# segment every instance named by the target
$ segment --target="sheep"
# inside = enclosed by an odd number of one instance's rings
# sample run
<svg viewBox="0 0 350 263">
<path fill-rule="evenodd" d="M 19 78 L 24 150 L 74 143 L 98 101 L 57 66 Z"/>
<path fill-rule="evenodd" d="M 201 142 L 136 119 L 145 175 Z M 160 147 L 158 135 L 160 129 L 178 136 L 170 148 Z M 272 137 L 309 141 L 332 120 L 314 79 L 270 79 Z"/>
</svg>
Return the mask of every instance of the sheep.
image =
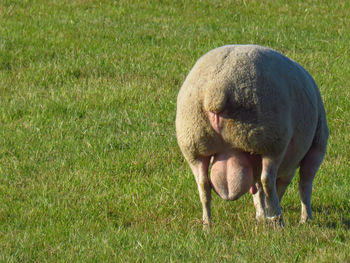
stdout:
<svg viewBox="0 0 350 263">
<path fill-rule="evenodd" d="M 309 73 L 299 64 L 274 50 L 256 45 L 226 45 L 210 51 L 198 60 L 186 78 L 178 94 L 176 116 L 176 134 L 179 146 L 195 177 L 203 210 L 203 226 L 211 225 L 211 188 L 224 200 L 235 200 L 250 190 L 255 208 L 257 220 L 284 227 L 284 223 L 280 203 L 287 187 L 290 183 L 299 167 L 299 190 L 301 201 L 301 224 L 312 219 L 311 198 L 313 180 L 325 156 L 329 133 L 324 106 L 317 85 Z"/>
</svg>

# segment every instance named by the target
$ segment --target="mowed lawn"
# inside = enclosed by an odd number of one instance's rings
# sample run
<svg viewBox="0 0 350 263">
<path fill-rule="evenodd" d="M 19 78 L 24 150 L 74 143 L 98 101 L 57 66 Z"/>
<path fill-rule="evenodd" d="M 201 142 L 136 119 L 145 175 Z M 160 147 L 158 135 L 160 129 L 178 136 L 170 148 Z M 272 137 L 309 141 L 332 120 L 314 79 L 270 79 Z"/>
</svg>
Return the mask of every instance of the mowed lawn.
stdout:
<svg viewBox="0 0 350 263">
<path fill-rule="evenodd" d="M 265 0 L 209 1 L 64 0 L 0 0 L 0 262 L 350 262 L 350 95 L 350 1 L 271 1 Z M 275 230 L 256 223 L 252 198 L 249 193 L 234 202 L 225 202 L 215 195 L 212 203 L 214 226 L 209 232 L 202 232 L 201 207 L 194 178 L 177 145 L 174 125 L 177 93 L 186 75 L 200 56 L 213 48 L 227 44 L 244 44 L 249 43 L 269 46 L 296 60 L 312 74 L 319 86 L 325 104 L 330 132 L 328 153 L 315 180 L 312 202 L 314 220 L 306 225 L 299 225 L 300 203 L 296 176 L 281 203 L 287 228 Z"/>
</svg>

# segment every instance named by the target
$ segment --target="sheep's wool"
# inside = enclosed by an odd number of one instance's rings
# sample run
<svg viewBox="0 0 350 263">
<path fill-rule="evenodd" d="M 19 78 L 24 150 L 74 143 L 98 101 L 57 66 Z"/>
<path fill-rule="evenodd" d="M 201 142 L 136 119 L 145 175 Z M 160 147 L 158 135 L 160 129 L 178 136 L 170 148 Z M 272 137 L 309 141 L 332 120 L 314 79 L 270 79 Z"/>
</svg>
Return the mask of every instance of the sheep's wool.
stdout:
<svg viewBox="0 0 350 263">
<path fill-rule="evenodd" d="M 270 155 L 279 154 L 285 150 L 292 135 L 297 143 L 305 146 L 304 154 L 310 146 L 313 140 L 327 140 L 327 127 L 319 127 L 326 124 L 324 107 L 316 84 L 308 72 L 296 62 L 271 49 L 254 45 L 228 45 L 212 50 L 200 58 L 191 70 L 182 86 L 177 98 L 176 131 L 179 145 L 186 159 L 191 162 L 200 156 L 209 156 L 215 154 L 218 148 L 224 143 L 234 149 L 255 154 Z M 217 134 L 210 123 L 208 116 L 209 112 L 221 114 L 223 120 L 221 136 Z"/>
</svg>

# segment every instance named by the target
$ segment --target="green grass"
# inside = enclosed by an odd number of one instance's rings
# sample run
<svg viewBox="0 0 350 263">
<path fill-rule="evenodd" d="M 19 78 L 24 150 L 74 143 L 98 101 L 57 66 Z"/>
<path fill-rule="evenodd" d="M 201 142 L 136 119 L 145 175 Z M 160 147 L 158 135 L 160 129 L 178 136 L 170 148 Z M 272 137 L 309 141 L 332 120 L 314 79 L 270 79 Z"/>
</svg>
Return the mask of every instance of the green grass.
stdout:
<svg viewBox="0 0 350 263">
<path fill-rule="evenodd" d="M 350 109 L 350 17 L 349 1 L 208 1 L 175 1 L 11 0 L 0 0 L 0 262 L 113 262 L 117 261 L 180 262 L 348 262 L 350 258 L 350 138 L 349 131 Z M 298 61 L 312 74 L 319 85 L 325 104 L 331 134 L 327 156 L 315 180 L 313 199 L 314 220 L 306 226 L 299 226 L 300 208 L 296 177 L 288 189 L 282 204 L 286 225 L 285 231 L 275 231 L 255 223 L 252 198 L 248 195 L 235 202 L 224 202 L 215 196 L 212 205 L 215 225 L 209 233 L 204 233 L 200 225 L 201 207 L 194 179 L 177 146 L 174 124 L 177 93 L 185 77 L 197 59 L 206 52 L 222 44 L 253 43 L 271 47 Z"/>
</svg>

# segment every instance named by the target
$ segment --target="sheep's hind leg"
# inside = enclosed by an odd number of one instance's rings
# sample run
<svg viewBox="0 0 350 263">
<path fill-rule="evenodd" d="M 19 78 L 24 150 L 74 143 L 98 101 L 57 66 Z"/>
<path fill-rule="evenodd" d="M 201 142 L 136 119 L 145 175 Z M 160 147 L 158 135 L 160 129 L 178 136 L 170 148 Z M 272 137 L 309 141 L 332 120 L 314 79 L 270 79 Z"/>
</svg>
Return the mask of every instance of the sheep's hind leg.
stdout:
<svg viewBox="0 0 350 263">
<path fill-rule="evenodd" d="M 204 228 L 206 228 L 211 225 L 211 188 L 208 176 L 208 170 L 210 159 L 210 157 L 204 157 L 200 159 L 198 159 L 196 164 L 190 164 L 193 173 L 195 177 L 203 210 L 203 224 Z"/>
<path fill-rule="evenodd" d="M 265 196 L 261 182 L 257 182 L 255 185 L 257 190 L 256 193 L 253 194 L 253 200 L 256 212 L 256 218 L 258 222 L 260 222 L 264 221 L 266 217 L 265 210 Z"/>
<path fill-rule="evenodd" d="M 301 218 L 300 223 L 304 223 L 311 219 L 312 219 L 311 201 L 312 187 L 314 178 L 323 160 L 325 153 L 325 147 L 321 147 L 316 145 L 313 145 L 303 159 L 301 163 L 299 172 L 300 176 L 299 186 L 299 190 L 301 201 Z"/>
<path fill-rule="evenodd" d="M 265 193 L 265 209 L 266 219 L 268 223 L 272 223 L 275 226 L 284 226 L 284 223 L 278 195 L 276 187 L 276 182 L 277 174 L 280 163 L 280 158 L 273 158 L 264 156 L 262 159 L 262 168 L 261 181 L 264 193 Z"/>
</svg>

